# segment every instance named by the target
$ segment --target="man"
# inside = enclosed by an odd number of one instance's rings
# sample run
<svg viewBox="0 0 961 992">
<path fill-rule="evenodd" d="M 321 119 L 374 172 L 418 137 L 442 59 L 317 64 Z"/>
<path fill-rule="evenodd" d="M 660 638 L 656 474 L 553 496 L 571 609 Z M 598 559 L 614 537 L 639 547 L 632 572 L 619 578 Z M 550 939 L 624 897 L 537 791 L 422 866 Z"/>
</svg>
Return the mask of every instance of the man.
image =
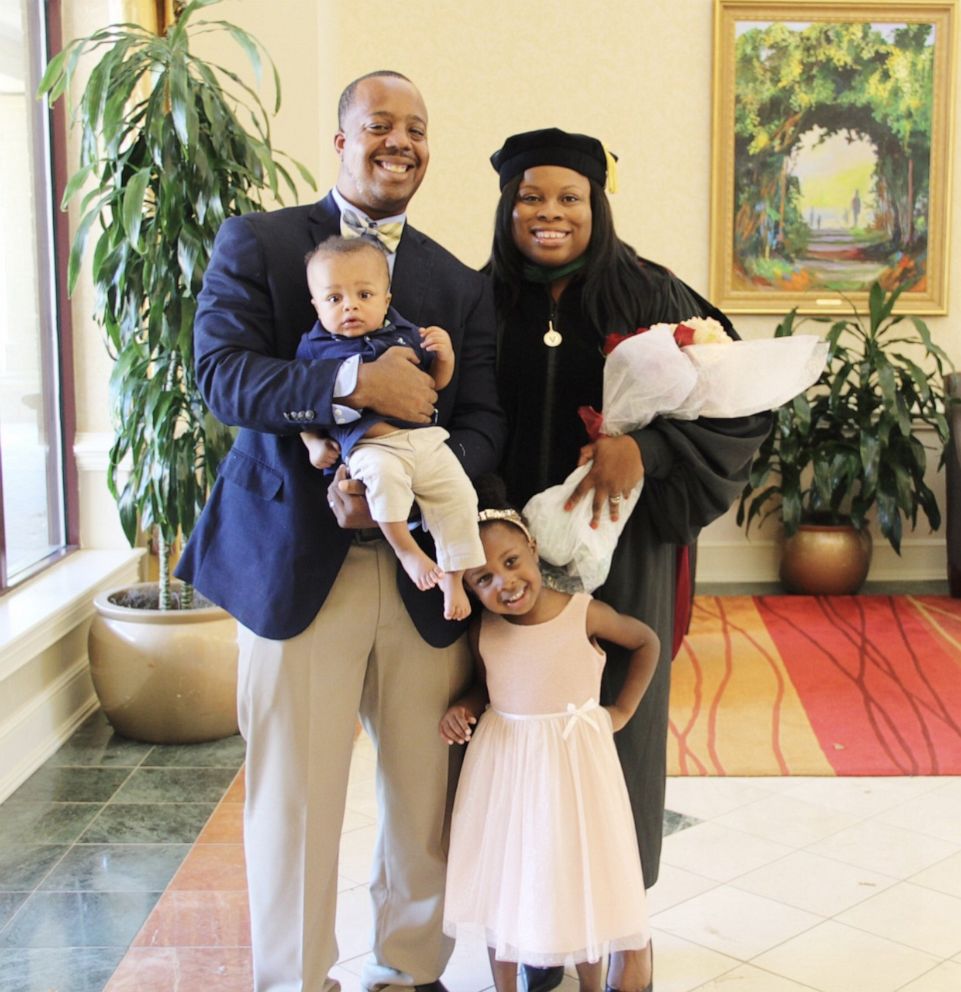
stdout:
<svg viewBox="0 0 961 992">
<path fill-rule="evenodd" d="M 504 430 L 494 382 L 495 321 L 487 281 L 404 221 L 406 206 L 420 185 L 428 164 L 427 113 L 420 95 L 409 79 L 386 70 L 356 79 L 341 96 L 335 148 L 341 162 L 335 190 L 315 205 L 251 214 L 224 222 L 208 268 L 195 325 L 197 378 L 214 415 L 241 428 L 177 572 L 240 621 L 239 718 L 247 742 L 245 836 L 256 992 L 328 992 L 338 985 L 327 976 L 338 955 L 334 933 L 338 853 L 356 714 L 360 714 L 378 752 L 379 833 L 371 882 L 375 946 L 362 980 L 366 987 L 437 987 L 452 947 L 441 931 L 451 754 L 437 731 L 439 719 L 468 676 L 468 655 L 462 625 L 444 620 L 441 593 L 417 591 L 373 526 L 364 499 L 312 467 L 298 434 L 349 420 L 364 408 L 418 424 L 436 420 L 450 432 L 449 444 L 472 478 L 497 466 Z M 421 326 L 436 324 L 449 331 L 457 358 L 455 377 L 440 397 L 408 348 L 392 348 L 375 362 L 360 365 L 334 360 L 292 361 L 299 337 L 315 320 L 305 277 L 305 254 L 349 223 L 369 237 L 402 235 L 391 258 L 393 298 L 399 310 Z"/>
</svg>

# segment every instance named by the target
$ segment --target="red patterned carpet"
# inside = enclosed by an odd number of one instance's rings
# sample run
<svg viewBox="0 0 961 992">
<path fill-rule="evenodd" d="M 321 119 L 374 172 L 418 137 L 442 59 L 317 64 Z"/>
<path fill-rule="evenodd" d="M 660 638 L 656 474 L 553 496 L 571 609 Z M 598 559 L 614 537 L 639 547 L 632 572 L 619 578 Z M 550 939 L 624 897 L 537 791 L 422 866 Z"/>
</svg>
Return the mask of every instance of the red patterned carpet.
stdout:
<svg viewBox="0 0 961 992">
<path fill-rule="evenodd" d="M 935 596 L 856 596 L 834 597 L 782 596 L 697 596 L 691 630 L 673 664 L 668 770 L 671 775 L 920 775 L 961 774 L 961 600 Z"/>
</svg>

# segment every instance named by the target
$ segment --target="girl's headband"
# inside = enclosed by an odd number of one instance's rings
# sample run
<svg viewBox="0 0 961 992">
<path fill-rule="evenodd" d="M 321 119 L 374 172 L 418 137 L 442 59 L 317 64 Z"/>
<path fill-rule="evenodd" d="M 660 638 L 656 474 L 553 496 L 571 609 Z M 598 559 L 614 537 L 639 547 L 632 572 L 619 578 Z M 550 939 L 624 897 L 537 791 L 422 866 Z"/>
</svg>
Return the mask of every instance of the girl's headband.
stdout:
<svg viewBox="0 0 961 992">
<path fill-rule="evenodd" d="M 481 510 L 478 514 L 478 522 L 481 523 L 493 521 L 504 521 L 512 524 L 521 529 L 527 538 L 529 544 L 533 547 L 536 543 L 529 529 L 520 514 L 515 509 L 495 509 L 494 508 Z"/>
</svg>

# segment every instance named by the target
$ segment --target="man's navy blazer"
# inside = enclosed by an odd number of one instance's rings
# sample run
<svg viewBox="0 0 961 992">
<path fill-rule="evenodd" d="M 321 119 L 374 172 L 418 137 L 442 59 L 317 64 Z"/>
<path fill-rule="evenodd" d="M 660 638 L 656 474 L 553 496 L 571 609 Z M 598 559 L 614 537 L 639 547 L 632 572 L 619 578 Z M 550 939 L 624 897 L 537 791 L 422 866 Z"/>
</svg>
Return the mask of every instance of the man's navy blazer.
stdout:
<svg viewBox="0 0 961 992">
<path fill-rule="evenodd" d="M 338 360 L 294 361 L 298 341 L 316 320 L 305 277 L 305 256 L 312 247 L 339 231 L 339 210 L 331 195 L 316 204 L 228 218 L 219 231 L 200 295 L 194 330 L 197 384 L 215 417 L 240 429 L 175 572 L 261 637 L 281 640 L 297 635 L 311 623 L 326 598 L 347 553 L 352 532 L 340 529 L 326 501 L 329 476 L 311 466 L 298 432 L 306 428 L 323 429 L 329 425 Z M 438 423 L 450 432 L 449 444 L 472 479 L 497 467 L 505 431 L 495 381 L 495 323 L 489 282 L 407 223 L 397 253 L 391 287 L 393 305 L 414 323 L 444 327 L 451 336 L 456 358 L 454 379 L 438 396 Z M 463 624 L 444 620 L 441 591 L 420 592 L 398 567 L 398 584 L 407 609 L 422 636 L 433 646 L 447 646 L 463 632 Z M 432 554 L 429 536 L 415 532 Z"/>
</svg>

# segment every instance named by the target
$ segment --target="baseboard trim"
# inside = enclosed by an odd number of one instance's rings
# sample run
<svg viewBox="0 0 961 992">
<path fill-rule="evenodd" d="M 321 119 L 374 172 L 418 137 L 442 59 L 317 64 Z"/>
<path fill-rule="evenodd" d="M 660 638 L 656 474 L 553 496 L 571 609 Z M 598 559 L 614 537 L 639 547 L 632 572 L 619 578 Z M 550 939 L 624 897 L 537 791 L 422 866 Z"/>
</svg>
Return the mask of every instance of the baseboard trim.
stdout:
<svg viewBox="0 0 961 992">
<path fill-rule="evenodd" d="M 70 668 L 3 723 L 0 729 L 0 803 L 11 794 L 64 743 L 69 739 L 77 728 L 99 705 L 89 675 L 89 663 L 85 653 Z"/>
<path fill-rule="evenodd" d="M 697 559 L 697 582 L 716 583 L 776 582 L 778 578 L 780 555 L 780 543 L 775 540 L 752 540 L 748 542 L 730 541 L 699 541 Z M 888 543 L 875 538 L 868 582 L 910 582 L 947 580 L 946 548 L 943 540 L 923 538 L 902 544 L 902 553 L 899 557 Z"/>
</svg>

